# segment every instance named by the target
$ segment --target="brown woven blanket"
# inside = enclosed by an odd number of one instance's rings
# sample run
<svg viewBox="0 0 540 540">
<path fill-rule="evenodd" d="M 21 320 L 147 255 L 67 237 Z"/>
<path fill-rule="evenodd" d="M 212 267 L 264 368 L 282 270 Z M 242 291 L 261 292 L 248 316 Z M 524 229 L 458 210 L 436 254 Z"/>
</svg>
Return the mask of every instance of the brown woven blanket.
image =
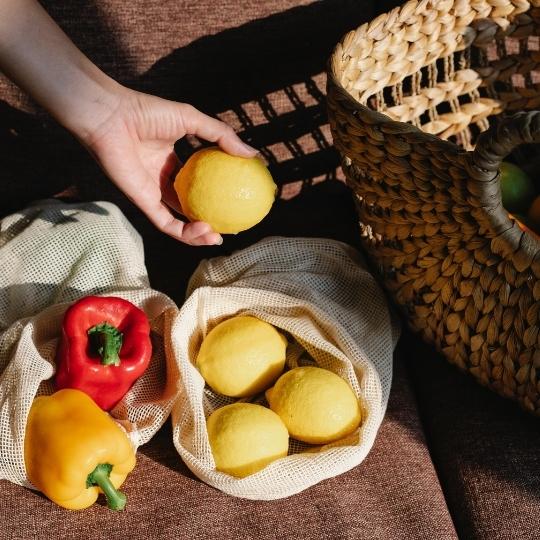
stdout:
<svg viewBox="0 0 540 540">
<path fill-rule="evenodd" d="M 243 247 L 269 234 L 332 237 L 358 246 L 358 234 L 352 197 L 343 183 L 336 181 L 338 160 L 331 144 L 326 119 L 323 70 L 333 46 L 345 32 L 393 6 L 397 1 L 345 0 L 194 1 L 186 0 L 90 0 L 78 2 L 43 1 L 44 5 L 86 54 L 110 75 L 131 86 L 174 99 L 188 101 L 208 113 L 218 115 L 236 128 L 248 142 L 260 148 L 282 190 L 282 197 L 265 223 L 214 248 L 190 248 L 158 234 L 106 179 L 78 143 L 33 106 L 11 85 L 0 77 L 0 214 L 6 214 L 37 198 L 49 196 L 75 183 L 84 199 L 106 199 L 118 203 L 143 236 L 148 270 L 153 286 L 182 302 L 187 280 L 200 259 Z M 277 538 L 305 540 L 521 539 L 535 538 L 540 528 L 540 430 L 537 423 L 506 402 L 470 382 L 413 338 L 406 335 L 399 345 L 388 411 L 371 453 L 359 467 L 287 499 L 271 502 L 255 502 L 230 497 L 195 479 L 180 460 L 172 441 L 169 423 L 148 444 L 140 448 L 137 467 L 124 486 L 130 502 L 126 512 L 115 514 L 99 504 L 82 512 L 66 512 L 38 494 L 1 480 L 0 486 L 1 539 L 87 538 L 268 540 Z M 180 157 L 189 154 L 189 142 L 177 145 Z"/>
</svg>

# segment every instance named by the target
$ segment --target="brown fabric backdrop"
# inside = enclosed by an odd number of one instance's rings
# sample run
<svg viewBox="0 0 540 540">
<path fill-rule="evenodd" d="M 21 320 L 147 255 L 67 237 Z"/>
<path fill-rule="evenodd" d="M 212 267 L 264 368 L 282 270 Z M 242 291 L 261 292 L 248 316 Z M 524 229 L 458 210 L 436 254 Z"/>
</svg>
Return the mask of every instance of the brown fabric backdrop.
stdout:
<svg viewBox="0 0 540 540">
<path fill-rule="evenodd" d="M 85 0 L 73 3 L 44 0 L 43 4 L 83 51 L 110 75 L 135 88 L 180 101 L 186 101 L 233 124 L 245 140 L 260 148 L 282 190 L 281 199 L 262 225 L 228 240 L 220 248 L 190 248 L 158 234 L 112 185 L 78 143 L 7 81 L 0 78 L 0 215 L 19 209 L 31 200 L 52 195 L 74 184 L 84 199 L 106 199 L 117 203 L 140 231 L 144 239 L 146 260 L 153 285 L 181 303 L 187 280 L 201 258 L 228 253 L 270 234 L 331 237 L 359 245 L 352 195 L 339 179 L 338 158 L 331 146 L 324 105 L 324 66 L 333 46 L 344 33 L 398 3 L 394 0 L 248 1 L 131 0 Z M 410 335 L 400 342 L 388 412 L 372 452 L 360 467 L 283 501 L 259 503 L 228 497 L 196 480 L 180 461 L 173 447 L 168 424 L 140 453 L 137 467 L 124 486 L 130 500 L 127 512 L 115 515 L 99 505 L 80 513 L 62 511 L 40 495 L 0 481 L 1 538 L 102 538 L 116 535 L 135 538 L 244 539 L 296 538 L 301 539 L 444 539 L 459 538 L 504 539 L 532 539 L 540 527 L 539 429 L 537 421 L 481 388 L 446 364 Z M 196 141 L 182 141 L 176 149 L 184 159 Z"/>
</svg>

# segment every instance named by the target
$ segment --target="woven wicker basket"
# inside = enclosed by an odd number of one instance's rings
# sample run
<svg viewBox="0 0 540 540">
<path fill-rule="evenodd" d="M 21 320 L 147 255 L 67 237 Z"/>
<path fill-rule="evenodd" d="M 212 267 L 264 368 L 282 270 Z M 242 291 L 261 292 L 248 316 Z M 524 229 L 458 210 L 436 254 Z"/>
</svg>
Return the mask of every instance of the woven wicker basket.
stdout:
<svg viewBox="0 0 540 540">
<path fill-rule="evenodd" d="M 532 233 L 522 231 L 501 205 L 499 164 L 519 144 L 540 142 L 540 112 L 520 112 L 540 107 L 540 0 L 411 1 L 346 35 L 335 49 L 328 67 L 328 104 L 331 128 L 349 185 L 355 192 L 365 248 L 389 293 L 402 309 L 411 327 L 441 351 L 452 362 L 501 394 L 518 400 L 527 410 L 540 414 L 540 239 Z"/>
</svg>

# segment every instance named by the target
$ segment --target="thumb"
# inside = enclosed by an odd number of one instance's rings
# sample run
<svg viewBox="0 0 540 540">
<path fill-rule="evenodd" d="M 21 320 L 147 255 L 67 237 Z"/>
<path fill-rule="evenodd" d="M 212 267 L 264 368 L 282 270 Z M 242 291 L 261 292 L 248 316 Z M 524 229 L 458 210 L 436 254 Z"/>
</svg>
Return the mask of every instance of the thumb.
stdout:
<svg viewBox="0 0 540 540">
<path fill-rule="evenodd" d="M 203 113 L 191 105 L 185 104 L 179 104 L 186 133 L 193 135 L 210 142 L 216 142 L 225 152 L 242 157 L 254 157 L 259 151 L 243 142 L 235 132 L 228 124 Z"/>
</svg>

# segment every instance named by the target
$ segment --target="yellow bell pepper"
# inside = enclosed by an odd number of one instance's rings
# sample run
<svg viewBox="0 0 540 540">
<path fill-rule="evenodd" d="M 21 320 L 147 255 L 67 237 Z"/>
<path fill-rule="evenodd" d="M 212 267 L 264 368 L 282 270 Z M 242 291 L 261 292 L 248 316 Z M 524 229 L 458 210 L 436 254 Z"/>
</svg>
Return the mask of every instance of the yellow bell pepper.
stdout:
<svg viewBox="0 0 540 540">
<path fill-rule="evenodd" d="M 105 494 L 108 507 L 114 510 L 122 510 L 126 502 L 126 496 L 118 490 L 135 465 L 135 454 L 126 433 L 84 392 L 73 389 L 63 389 L 50 396 L 41 396 L 34 400 L 29 413 L 26 428 L 24 450 L 27 475 L 32 484 L 58 505 L 68 509 L 82 509 L 91 506 L 101 492 Z"/>
</svg>

